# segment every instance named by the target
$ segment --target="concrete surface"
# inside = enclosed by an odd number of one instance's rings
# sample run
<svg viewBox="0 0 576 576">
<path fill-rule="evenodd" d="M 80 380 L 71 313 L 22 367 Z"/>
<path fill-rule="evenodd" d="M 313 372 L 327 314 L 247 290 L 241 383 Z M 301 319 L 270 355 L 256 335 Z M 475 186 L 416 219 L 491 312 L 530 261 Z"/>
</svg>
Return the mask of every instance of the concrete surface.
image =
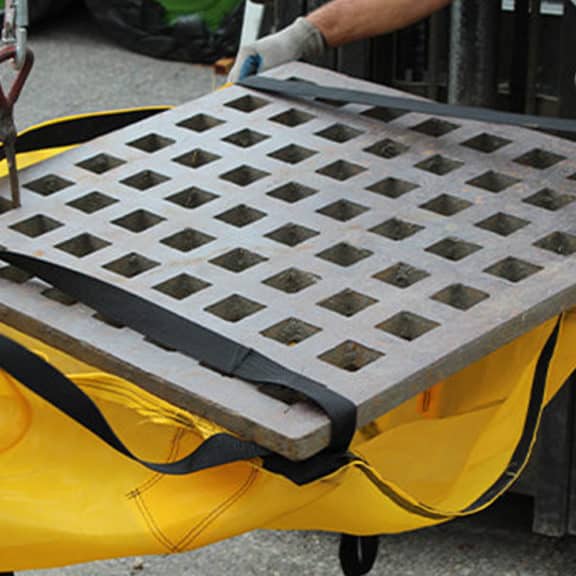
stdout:
<svg viewBox="0 0 576 576">
<path fill-rule="evenodd" d="M 511 496 L 502 500 L 489 511 L 470 519 L 407 535 L 383 537 L 377 563 L 372 576 L 566 576 L 576 572 L 576 548 L 574 539 L 550 539 L 530 534 L 530 500 L 522 497 Z M 58 570 L 25 572 L 30 576 L 158 576 L 166 574 L 173 576 L 216 576 L 232 574 L 239 576 L 337 576 L 341 574 L 337 560 L 338 541 L 335 535 L 300 533 L 256 532 L 180 556 L 137 558 L 95 563 Z"/>
<path fill-rule="evenodd" d="M 215 78 L 210 68 L 153 60 L 118 48 L 101 35 L 79 10 L 33 34 L 32 43 L 37 55 L 37 65 L 16 110 L 19 128 L 54 117 L 86 111 L 146 104 L 178 103 L 211 91 L 222 79 Z M 524 497 L 508 496 L 490 510 L 473 518 L 413 534 L 383 538 L 378 562 L 373 572 L 375 576 L 558 576 L 576 574 L 576 541 L 571 538 L 557 540 L 531 535 L 531 500 Z M 58 570 L 24 572 L 29 576 L 156 576 L 167 574 L 174 576 L 216 576 L 233 573 L 237 576 L 292 576 L 296 574 L 316 576 L 336 576 L 340 574 L 337 558 L 337 538 L 332 535 L 317 534 L 256 532 L 191 553 L 169 557 L 135 558 L 95 563 Z"/>
<path fill-rule="evenodd" d="M 16 108 L 15 118 L 19 129 L 56 117 L 85 112 L 150 105 L 182 103 L 208 93 L 225 80 L 214 74 L 210 66 L 194 66 L 184 63 L 157 60 L 119 48 L 105 36 L 82 9 L 77 8 L 31 32 L 31 45 L 35 53 L 35 65 Z"/>
</svg>

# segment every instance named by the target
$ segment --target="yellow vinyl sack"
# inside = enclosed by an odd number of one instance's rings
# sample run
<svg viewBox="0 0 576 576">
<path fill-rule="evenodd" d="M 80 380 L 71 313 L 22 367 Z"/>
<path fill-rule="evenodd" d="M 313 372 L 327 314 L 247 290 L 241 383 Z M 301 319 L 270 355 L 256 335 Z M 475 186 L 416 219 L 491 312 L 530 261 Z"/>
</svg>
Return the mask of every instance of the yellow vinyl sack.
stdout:
<svg viewBox="0 0 576 576">
<path fill-rule="evenodd" d="M 551 320 L 407 402 L 357 432 L 348 452 L 331 459 L 331 466 L 299 479 L 270 465 L 267 457 L 252 457 L 234 444 L 236 439 L 218 426 L 153 396 L 132 383 L 100 371 L 5 324 L 0 324 L 0 470 L 0 572 L 51 567 L 120 556 L 175 553 L 196 548 L 255 529 L 322 530 L 361 536 L 403 532 L 441 523 L 486 508 L 520 475 L 532 449 L 542 410 L 575 369 L 576 313 L 569 312 Z M 222 439 L 239 454 L 238 460 L 185 473 L 177 466 L 191 454 L 198 460 Z M 60 142 L 50 152 L 42 151 L 41 156 L 60 151 L 74 142 Z M 56 387 L 62 385 L 56 402 L 53 397 Z M 305 469 L 312 464 L 305 462 L 293 466 Z"/>
</svg>

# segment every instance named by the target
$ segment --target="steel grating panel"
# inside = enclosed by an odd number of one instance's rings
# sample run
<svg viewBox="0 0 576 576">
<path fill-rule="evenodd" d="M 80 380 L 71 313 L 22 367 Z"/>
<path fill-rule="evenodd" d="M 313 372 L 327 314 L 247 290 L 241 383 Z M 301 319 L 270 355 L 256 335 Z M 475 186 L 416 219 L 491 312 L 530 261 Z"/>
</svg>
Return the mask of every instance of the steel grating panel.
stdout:
<svg viewBox="0 0 576 576">
<path fill-rule="evenodd" d="M 576 144 L 528 130 L 347 105 L 293 101 L 234 86 L 149 119 L 22 171 L 23 208 L 1 212 L 1 244 L 10 249 L 39 256 L 117 284 L 256 350 L 350 398 L 358 407 L 361 426 L 438 381 L 576 303 Z M 329 426 L 326 417 L 303 403 L 282 402 L 243 382 L 224 377 L 175 352 L 165 350 L 128 329 L 110 323 L 39 282 L 5 267 L 0 270 L 1 319 L 102 368 L 116 373 L 173 402 L 294 459 L 303 459 L 327 445 Z M 330 85 L 390 93 L 394 91 L 302 64 L 290 64 L 270 74 L 277 77 L 298 77 Z M 2 183 L 1 196 L 9 198 L 7 183 Z"/>
</svg>

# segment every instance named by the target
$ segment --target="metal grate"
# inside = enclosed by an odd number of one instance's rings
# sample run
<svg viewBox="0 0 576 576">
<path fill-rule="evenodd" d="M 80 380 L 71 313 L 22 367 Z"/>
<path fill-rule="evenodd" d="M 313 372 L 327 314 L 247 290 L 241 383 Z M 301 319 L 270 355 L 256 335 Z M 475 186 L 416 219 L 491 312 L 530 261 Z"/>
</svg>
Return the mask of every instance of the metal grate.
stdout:
<svg viewBox="0 0 576 576">
<path fill-rule="evenodd" d="M 531 131 L 330 102 L 293 101 L 232 87 L 99 139 L 22 172 L 24 208 L 0 210 L 1 244 L 16 251 L 36 254 L 111 282 L 244 344 L 352 399 L 358 406 L 360 426 L 576 302 L 576 281 L 573 273 L 576 242 L 576 144 Z M 1 311 L 6 322 L 48 339 L 55 345 L 292 458 L 305 458 L 327 445 L 329 427 L 326 417 L 293 397 L 270 396 L 244 382 L 226 378 L 177 353 L 150 342 L 9 266 L 0 268 Z M 299 63 L 277 70 L 274 75 L 383 92 L 391 91 Z M 8 184 L 3 181 L 0 194 L 8 199 Z"/>
</svg>

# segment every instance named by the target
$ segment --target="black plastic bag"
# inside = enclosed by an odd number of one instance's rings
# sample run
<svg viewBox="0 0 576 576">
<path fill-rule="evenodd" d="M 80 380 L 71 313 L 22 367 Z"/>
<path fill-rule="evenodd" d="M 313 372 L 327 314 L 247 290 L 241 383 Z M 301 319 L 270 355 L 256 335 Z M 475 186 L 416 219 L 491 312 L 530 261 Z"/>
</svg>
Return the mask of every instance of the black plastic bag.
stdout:
<svg viewBox="0 0 576 576">
<path fill-rule="evenodd" d="M 106 32 L 119 43 L 133 50 L 153 57 L 199 63 L 212 63 L 222 57 L 233 56 L 237 52 L 242 26 L 243 2 L 239 3 L 233 11 L 226 16 L 215 31 L 210 30 L 200 15 L 194 14 L 179 17 L 173 23 L 167 23 L 166 11 L 160 2 L 153 0 L 86 0 L 87 7 Z"/>
</svg>

